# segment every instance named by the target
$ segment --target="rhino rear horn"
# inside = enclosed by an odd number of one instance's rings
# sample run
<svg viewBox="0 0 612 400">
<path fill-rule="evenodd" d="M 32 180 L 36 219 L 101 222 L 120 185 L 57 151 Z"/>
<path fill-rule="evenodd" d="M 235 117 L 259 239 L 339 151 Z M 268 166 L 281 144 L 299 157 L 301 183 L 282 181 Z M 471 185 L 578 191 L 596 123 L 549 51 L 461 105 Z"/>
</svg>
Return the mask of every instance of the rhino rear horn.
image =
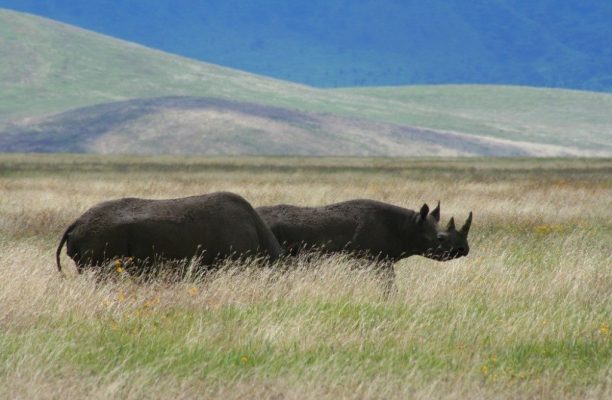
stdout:
<svg viewBox="0 0 612 400">
<path fill-rule="evenodd" d="M 467 235 L 469 231 L 471 225 L 472 219 L 472 212 L 470 211 L 469 215 L 465 223 L 461 229 L 460 232 L 466 235 Z"/>
<path fill-rule="evenodd" d="M 437 222 L 441 221 L 440 220 L 440 203 L 438 200 L 438 203 L 436 207 L 430 214 L 435 220 Z"/>
<path fill-rule="evenodd" d="M 421 207 L 420 212 L 420 220 L 421 222 L 425 221 L 427 216 L 429 212 L 429 208 L 427 204 L 426 203 Z"/>
<path fill-rule="evenodd" d="M 447 229 L 448 231 L 455 230 L 455 225 L 454 216 L 453 218 L 452 216 L 447 225 Z"/>
</svg>

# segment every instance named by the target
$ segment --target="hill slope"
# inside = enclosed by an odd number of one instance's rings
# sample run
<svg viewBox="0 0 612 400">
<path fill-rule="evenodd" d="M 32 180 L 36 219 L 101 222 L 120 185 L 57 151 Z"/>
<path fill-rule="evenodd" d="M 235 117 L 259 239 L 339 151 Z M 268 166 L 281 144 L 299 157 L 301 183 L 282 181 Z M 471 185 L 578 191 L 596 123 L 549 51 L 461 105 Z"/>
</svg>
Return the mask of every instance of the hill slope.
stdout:
<svg viewBox="0 0 612 400">
<path fill-rule="evenodd" d="M 265 99 L 275 95 L 300 98 L 303 92 L 313 92 L 309 88 L 179 57 L 42 18 L 0 9 L 0 116 L 0 120 L 21 116 L 60 111 L 80 106 L 130 98 L 186 94 L 208 95 L 245 100 Z"/>
<path fill-rule="evenodd" d="M 337 134 L 340 129 L 350 129 L 350 119 L 359 118 L 359 126 L 368 126 L 371 144 L 377 143 L 375 124 L 430 132 L 462 134 L 464 138 L 496 139 L 516 144 L 522 150 L 527 143 L 530 153 L 543 144 L 555 154 L 612 155 L 612 95 L 584 92 L 492 86 L 449 86 L 324 90 L 266 78 L 175 56 L 29 15 L 0 10 L 0 136 L 5 136 L 3 151 L 18 148 L 28 150 L 26 138 L 41 137 L 41 127 L 62 120 L 63 128 L 55 123 L 52 132 L 68 132 L 70 126 L 73 135 L 79 135 L 78 112 L 91 112 L 85 106 L 144 97 L 149 98 L 183 95 L 217 99 L 217 105 L 225 104 L 221 100 L 261 105 L 340 118 L 343 122 L 333 130 L 326 123 L 311 130 L 308 135 L 320 135 L 321 131 L 330 133 L 338 149 L 347 149 L 349 137 Z M 349 154 L 398 154 L 390 148 L 405 149 L 414 148 L 423 143 L 406 137 L 403 145 L 384 147 L 390 152 L 375 151 L 372 144 L 364 152 L 353 151 Z M 55 144 L 43 151 L 67 151 L 75 148 L 62 136 L 57 140 L 50 137 L 44 140 Z M 293 149 L 308 149 L 296 153 L 316 154 L 316 146 L 307 142 L 307 134 L 302 142 L 293 142 Z M 237 149 L 248 149 L 250 137 L 242 134 L 235 137 Z M 446 143 L 440 147 L 458 154 L 475 154 L 459 146 L 451 150 Z M 166 117 L 175 128 L 183 121 L 170 112 Z M 232 125 L 217 126 L 219 135 L 237 129 Z M 273 149 L 273 145 L 261 143 L 254 147 Z M 208 120 L 199 117 L 199 124 L 208 124 Z M 319 149 L 331 149 L 330 141 Z M 72 113 L 50 117 L 72 109 Z M 266 125 L 258 123 L 257 129 L 264 130 Z M 137 132 L 140 128 L 135 127 L 125 132 Z M 88 140 L 72 140 L 80 145 Z M 231 148 L 226 140 L 221 148 Z M 17 134 L 25 134 L 22 139 L 16 140 Z M 487 150 L 481 154 L 498 154 Z M 32 149 L 39 145 L 31 142 Z M 407 150 L 405 154 L 416 154 Z"/>
<path fill-rule="evenodd" d="M 394 108 L 404 110 L 402 114 L 388 119 L 428 127 L 434 129 L 454 130 L 479 135 L 521 141 L 559 145 L 571 148 L 612 151 L 612 95 L 601 93 L 502 86 L 452 85 L 438 86 L 423 86 L 352 89 L 342 90 L 343 93 L 365 95 L 378 98 L 382 103 L 391 102 Z"/>
<path fill-rule="evenodd" d="M 321 87 L 458 83 L 496 83 L 612 91 L 612 4 L 607 0 L 540 0 L 534 1 L 518 0 L 434 0 L 424 1 L 362 0 L 358 2 L 342 0 L 300 0 L 288 2 L 276 0 L 209 0 L 205 2 L 178 2 L 169 0 L 125 1 L 90 0 L 76 3 L 72 0 L 0 0 L 0 6 L 34 13 L 173 53 L 270 76 Z"/>
<path fill-rule="evenodd" d="M 587 155 L 592 153 L 562 147 L 502 140 L 371 121 L 360 118 L 348 118 L 330 114 L 318 114 L 256 104 L 211 98 L 183 96 L 123 101 L 77 109 L 49 117 L 34 119 L 11 125 L 5 134 L 0 136 L 0 147 L 11 152 L 83 152 L 109 154 L 123 154 L 288 155 L 416 156 L 429 155 L 451 156 L 466 155 L 522 156 L 546 155 L 550 156 Z"/>
</svg>

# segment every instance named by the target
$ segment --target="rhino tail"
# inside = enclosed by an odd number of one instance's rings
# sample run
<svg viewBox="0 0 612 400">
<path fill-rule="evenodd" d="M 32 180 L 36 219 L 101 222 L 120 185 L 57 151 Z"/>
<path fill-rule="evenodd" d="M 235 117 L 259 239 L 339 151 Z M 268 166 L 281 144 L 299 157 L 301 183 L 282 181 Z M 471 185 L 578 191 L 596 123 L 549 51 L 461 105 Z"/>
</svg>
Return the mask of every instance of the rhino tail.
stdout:
<svg viewBox="0 0 612 400">
<path fill-rule="evenodd" d="M 63 234 L 57 249 L 56 252 L 56 262 L 57 268 L 60 274 L 62 274 L 62 270 L 60 261 L 61 251 L 64 245 L 67 241 L 70 233 L 77 223 L 75 222 L 68 227 Z"/>
</svg>

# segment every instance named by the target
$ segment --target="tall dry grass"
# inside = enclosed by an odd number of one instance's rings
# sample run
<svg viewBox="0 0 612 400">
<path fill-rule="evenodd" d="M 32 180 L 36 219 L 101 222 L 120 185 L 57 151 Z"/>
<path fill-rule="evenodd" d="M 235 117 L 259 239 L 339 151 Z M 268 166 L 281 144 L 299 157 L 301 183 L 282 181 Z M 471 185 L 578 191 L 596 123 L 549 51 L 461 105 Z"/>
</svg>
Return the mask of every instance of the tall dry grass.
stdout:
<svg viewBox="0 0 612 400">
<path fill-rule="evenodd" d="M 612 398 L 612 195 L 612 163 L 608 160 L 406 160 L 364 159 L 141 159 L 63 156 L 1 156 L 0 184 L 0 398 L 114 397 L 129 398 L 252 398 Z M 474 211 L 470 256 L 444 264 L 414 256 L 397 264 L 397 293 L 386 299 L 381 283 L 367 268 L 353 269 L 358 261 L 342 256 L 298 260 L 284 273 L 247 261 L 203 279 L 196 277 L 174 282 L 159 280 L 141 283 L 122 273 L 109 282 L 97 282 L 94 277 L 76 275 L 68 258 L 62 257 L 69 276 L 63 280 L 56 274 L 53 254 L 61 233 L 71 220 L 98 201 L 125 196 L 157 198 L 176 197 L 219 190 L 236 191 L 256 205 L 283 203 L 316 205 L 357 197 L 374 198 L 411 208 L 441 200 L 443 222 L 453 215 L 460 220 Z"/>
</svg>

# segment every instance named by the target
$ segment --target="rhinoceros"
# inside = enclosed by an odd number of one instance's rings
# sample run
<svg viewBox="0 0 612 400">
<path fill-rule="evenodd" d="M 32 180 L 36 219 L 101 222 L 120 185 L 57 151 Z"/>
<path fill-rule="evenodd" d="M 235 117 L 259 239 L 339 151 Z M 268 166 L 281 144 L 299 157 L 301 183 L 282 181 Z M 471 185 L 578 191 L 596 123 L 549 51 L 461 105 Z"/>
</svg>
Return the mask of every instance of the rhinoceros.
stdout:
<svg viewBox="0 0 612 400">
<path fill-rule="evenodd" d="M 262 255 L 274 262 L 284 252 L 274 235 L 249 203 L 239 195 L 226 192 L 218 192 L 202 195 L 175 199 L 159 200 L 124 198 L 100 203 L 89 209 L 68 227 L 61 238 L 56 254 L 57 269 L 61 272 L 60 256 L 65 242 L 68 256 L 74 260 L 79 273 L 87 266 L 100 266 L 117 258 L 129 258 L 146 265 L 156 259 L 178 260 L 198 257 L 201 264 L 212 265 L 222 259 L 230 257 L 234 258 L 246 255 Z"/>
<path fill-rule="evenodd" d="M 265 206 L 255 209 L 290 255 L 296 255 L 301 251 L 314 249 L 326 253 L 346 252 L 381 262 L 389 281 L 394 282 L 394 262 L 413 255 L 419 255 L 441 261 L 449 260 L 468 255 L 469 249 L 467 238 L 472 220 L 472 212 L 470 212 L 465 224 L 457 231 L 452 217 L 445 229 L 439 227 L 440 215 L 440 203 L 431 213 L 428 205 L 424 204 L 418 212 L 386 203 L 367 199 L 357 199 L 319 207 L 301 207 L 290 205 Z"/>
</svg>

